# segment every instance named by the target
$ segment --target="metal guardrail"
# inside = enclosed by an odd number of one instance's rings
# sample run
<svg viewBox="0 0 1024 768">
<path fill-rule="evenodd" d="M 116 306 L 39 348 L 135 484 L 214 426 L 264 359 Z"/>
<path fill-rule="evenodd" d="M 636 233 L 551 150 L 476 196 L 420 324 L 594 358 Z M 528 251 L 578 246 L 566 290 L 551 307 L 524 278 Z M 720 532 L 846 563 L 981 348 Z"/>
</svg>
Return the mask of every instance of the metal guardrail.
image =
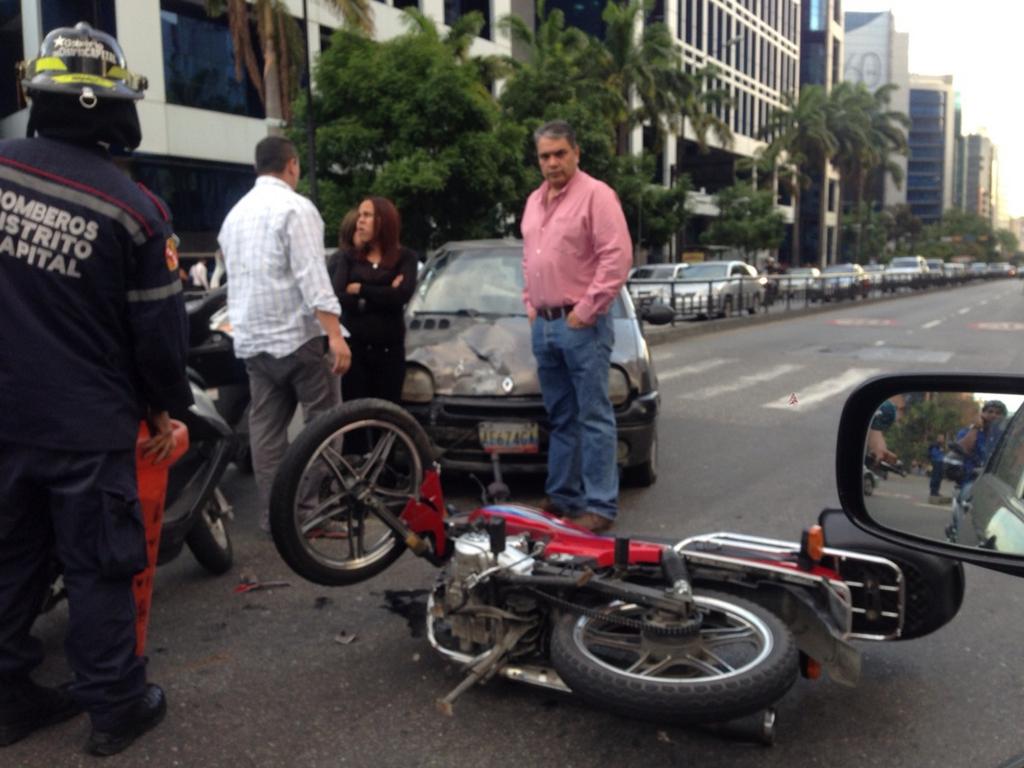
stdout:
<svg viewBox="0 0 1024 768">
<path fill-rule="evenodd" d="M 678 318 L 726 317 L 732 315 L 802 308 L 818 303 L 837 301 L 848 301 L 887 294 L 908 293 L 934 288 L 952 287 L 981 280 L 1008 278 L 1004 275 L 963 273 L 951 275 L 869 273 L 867 278 L 855 272 L 833 272 L 816 276 L 766 275 L 755 277 L 730 277 L 710 280 L 680 279 L 634 279 L 627 282 L 627 288 L 635 304 L 640 305 L 657 301 L 669 306 Z"/>
</svg>

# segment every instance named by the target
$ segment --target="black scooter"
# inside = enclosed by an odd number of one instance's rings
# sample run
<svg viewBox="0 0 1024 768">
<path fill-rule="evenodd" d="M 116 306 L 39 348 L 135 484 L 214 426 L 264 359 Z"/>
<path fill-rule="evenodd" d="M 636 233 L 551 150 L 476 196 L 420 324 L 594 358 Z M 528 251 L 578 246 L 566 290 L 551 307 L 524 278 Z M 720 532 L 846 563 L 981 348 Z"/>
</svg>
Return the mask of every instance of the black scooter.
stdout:
<svg viewBox="0 0 1024 768">
<path fill-rule="evenodd" d="M 188 363 L 190 374 L 199 386 L 215 394 L 214 405 L 218 413 L 234 432 L 235 451 L 231 458 L 241 471 L 251 474 L 252 466 L 248 427 L 249 404 L 251 399 L 248 378 L 244 364 L 234 356 L 232 335 L 226 312 L 226 285 L 192 296 L 186 303 L 190 333 Z"/>
</svg>

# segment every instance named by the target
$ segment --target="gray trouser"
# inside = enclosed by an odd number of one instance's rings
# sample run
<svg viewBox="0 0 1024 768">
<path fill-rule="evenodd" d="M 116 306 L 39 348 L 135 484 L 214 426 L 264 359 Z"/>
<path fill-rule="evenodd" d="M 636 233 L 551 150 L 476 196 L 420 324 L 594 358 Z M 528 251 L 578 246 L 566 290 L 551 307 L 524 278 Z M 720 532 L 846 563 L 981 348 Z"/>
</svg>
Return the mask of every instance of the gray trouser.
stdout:
<svg viewBox="0 0 1024 768">
<path fill-rule="evenodd" d="M 251 392 L 249 423 L 252 458 L 260 499 L 261 514 L 260 525 L 265 530 L 269 530 L 269 498 L 276 472 L 288 446 L 287 430 L 298 405 L 302 406 L 304 424 L 340 403 L 340 381 L 331 371 L 321 336 L 309 341 L 285 357 L 277 358 L 265 353 L 245 359 Z"/>
</svg>

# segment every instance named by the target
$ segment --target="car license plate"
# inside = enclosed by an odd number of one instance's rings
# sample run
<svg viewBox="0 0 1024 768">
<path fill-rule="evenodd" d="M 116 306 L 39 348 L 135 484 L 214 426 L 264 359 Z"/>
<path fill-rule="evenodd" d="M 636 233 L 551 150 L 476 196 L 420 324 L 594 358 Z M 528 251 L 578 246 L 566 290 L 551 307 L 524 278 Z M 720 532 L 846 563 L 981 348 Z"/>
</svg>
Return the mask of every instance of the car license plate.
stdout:
<svg viewBox="0 0 1024 768">
<path fill-rule="evenodd" d="M 478 426 L 478 433 L 481 445 L 487 453 L 539 453 L 539 425 L 535 422 L 481 422 Z"/>
</svg>

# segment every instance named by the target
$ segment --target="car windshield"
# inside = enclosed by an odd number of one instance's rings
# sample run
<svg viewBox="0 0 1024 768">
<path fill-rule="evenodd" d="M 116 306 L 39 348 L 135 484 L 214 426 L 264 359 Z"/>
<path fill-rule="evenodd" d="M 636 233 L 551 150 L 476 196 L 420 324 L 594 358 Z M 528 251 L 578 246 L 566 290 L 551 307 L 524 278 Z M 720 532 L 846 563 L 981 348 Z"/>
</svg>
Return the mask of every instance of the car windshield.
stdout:
<svg viewBox="0 0 1024 768">
<path fill-rule="evenodd" d="M 722 279 L 728 276 L 728 264 L 724 263 L 698 263 L 689 265 L 684 274 L 685 279 L 697 279 L 701 280 Z"/>
<path fill-rule="evenodd" d="M 794 276 L 813 276 L 815 273 L 813 268 L 802 268 L 793 268 L 788 271 L 788 274 Z"/>
<path fill-rule="evenodd" d="M 475 248 L 454 249 L 441 252 L 428 262 L 420 276 L 417 288 L 408 308 L 411 314 L 448 314 L 472 316 L 526 316 L 523 300 L 522 246 L 481 245 Z M 621 293 L 610 309 L 613 317 L 626 317 Z"/>
<path fill-rule="evenodd" d="M 673 277 L 676 265 L 660 265 L 656 266 L 638 267 L 633 276 L 634 279 L 670 279 Z"/>
<path fill-rule="evenodd" d="M 855 266 L 848 263 L 846 264 L 838 264 L 826 266 L 823 271 L 826 273 L 849 273 L 855 271 Z"/>
<path fill-rule="evenodd" d="M 897 268 L 919 268 L 919 263 L 916 258 L 908 257 L 896 257 L 890 263 L 890 267 Z"/>
</svg>

